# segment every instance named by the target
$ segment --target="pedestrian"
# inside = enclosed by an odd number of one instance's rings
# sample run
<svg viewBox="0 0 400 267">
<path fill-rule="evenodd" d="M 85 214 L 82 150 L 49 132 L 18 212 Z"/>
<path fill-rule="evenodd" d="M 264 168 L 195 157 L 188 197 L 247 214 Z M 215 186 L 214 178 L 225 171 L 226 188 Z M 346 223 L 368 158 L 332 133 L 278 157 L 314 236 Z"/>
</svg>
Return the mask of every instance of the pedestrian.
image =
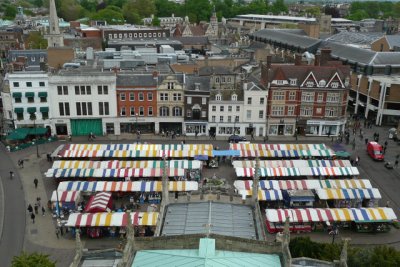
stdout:
<svg viewBox="0 0 400 267">
<path fill-rule="evenodd" d="M 400 154 L 397 154 L 396 156 L 396 160 L 398 160 L 400 156 Z"/>
<path fill-rule="evenodd" d="M 34 206 L 35 214 L 38 214 L 38 209 L 39 207 L 37 203 L 35 203 Z"/>
<path fill-rule="evenodd" d="M 42 205 L 41 209 L 42 211 L 42 216 L 45 216 L 45 209 Z"/>
<path fill-rule="evenodd" d="M 33 213 L 33 206 L 32 208 L 31 204 L 29 204 L 27 209 L 31 215 L 32 211 Z"/>
<path fill-rule="evenodd" d="M 14 175 L 13 171 L 10 171 L 10 179 L 13 179 Z"/>
<path fill-rule="evenodd" d="M 386 204 L 387 209 L 388 208 L 390 204 L 390 201 L 387 201 Z"/>
<path fill-rule="evenodd" d="M 396 167 L 397 169 L 399 161 L 397 158 L 395 161 L 394 167 Z"/>
<path fill-rule="evenodd" d="M 18 161 L 18 165 L 20 168 L 24 168 L 24 161 L 25 160 L 21 159 L 19 160 Z"/>
<path fill-rule="evenodd" d="M 36 202 L 40 208 L 41 204 L 41 202 L 40 204 L 41 198 L 39 197 L 36 198 Z"/>
<path fill-rule="evenodd" d="M 37 188 L 38 184 L 38 179 L 36 178 L 35 177 L 34 182 L 35 188 Z"/>
<path fill-rule="evenodd" d="M 31 213 L 31 218 L 33 223 L 35 223 L 35 217 L 36 217 L 34 213 Z"/>
<path fill-rule="evenodd" d="M 57 239 L 59 239 L 60 231 L 59 227 L 56 227 L 55 233 L 57 237 Z"/>
<path fill-rule="evenodd" d="M 383 149 L 383 154 L 387 153 L 386 152 L 387 146 L 384 146 Z"/>
<path fill-rule="evenodd" d="M 254 132 L 251 132 L 251 140 L 255 140 L 254 137 Z"/>
<path fill-rule="evenodd" d="M 355 146 L 356 146 L 355 142 L 352 142 L 352 150 L 355 150 Z"/>
<path fill-rule="evenodd" d="M 389 146 L 388 145 L 388 141 L 386 140 L 384 144 L 385 147 Z"/>
<path fill-rule="evenodd" d="M 369 139 L 368 138 L 365 138 L 365 143 L 367 146 Z"/>
</svg>

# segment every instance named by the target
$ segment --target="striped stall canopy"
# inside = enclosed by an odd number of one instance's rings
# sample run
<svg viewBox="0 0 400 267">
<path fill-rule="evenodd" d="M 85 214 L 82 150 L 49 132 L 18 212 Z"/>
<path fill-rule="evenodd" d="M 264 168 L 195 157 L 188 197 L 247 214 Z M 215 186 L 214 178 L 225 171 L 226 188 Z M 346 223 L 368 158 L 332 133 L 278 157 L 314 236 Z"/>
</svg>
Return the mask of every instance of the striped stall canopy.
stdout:
<svg viewBox="0 0 400 267">
<path fill-rule="evenodd" d="M 200 156 L 204 155 L 210 157 L 212 156 L 212 150 L 163 150 L 159 151 L 159 157 L 163 157 L 180 158 L 193 158 L 196 156 Z"/>
<path fill-rule="evenodd" d="M 260 160 L 259 163 L 261 168 L 266 168 L 289 167 L 294 168 L 311 167 L 350 167 L 352 166 L 349 160 Z M 244 168 L 248 168 L 255 167 L 256 161 L 246 160 L 241 161 L 233 161 L 232 164 L 235 168 L 240 167 Z"/>
<path fill-rule="evenodd" d="M 397 219 L 397 218 L 392 208 L 341 208 L 328 209 L 316 208 L 306 208 L 304 209 L 266 209 L 266 220 L 270 222 L 281 223 L 285 221 L 288 216 L 290 220 L 288 221 L 297 223 L 308 222 L 343 222 L 347 221 L 364 222 L 389 222 Z"/>
<path fill-rule="evenodd" d="M 260 177 L 281 177 L 296 176 L 300 176 L 300 170 L 297 168 L 291 168 L 279 167 L 277 168 L 260 168 Z M 239 177 L 251 177 L 255 175 L 255 169 L 253 168 L 235 168 L 236 175 Z"/>
<path fill-rule="evenodd" d="M 375 188 L 370 188 L 366 189 L 316 189 L 316 193 L 320 199 L 324 200 L 339 199 L 351 200 L 354 199 L 381 199 L 381 196 L 379 190 Z"/>
<path fill-rule="evenodd" d="M 264 158 L 288 158 L 311 157 L 331 157 L 335 155 L 333 151 L 326 149 L 328 150 L 239 150 L 240 152 L 240 156 L 238 157 L 247 158 L 253 158 L 257 157 Z"/>
<path fill-rule="evenodd" d="M 109 192 L 100 192 L 95 195 L 91 197 L 91 199 L 85 208 L 85 212 L 93 212 L 95 209 L 97 212 L 102 211 L 107 211 L 108 206 L 112 196 L 113 195 Z"/>
<path fill-rule="evenodd" d="M 354 176 L 359 175 L 359 171 L 358 171 L 357 167 L 307 167 L 299 168 L 281 167 L 276 168 L 260 168 L 260 177 L 282 177 L 305 176 Z M 255 172 L 255 168 L 244 168 L 237 167 L 235 170 L 237 177 L 250 177 L 254 176 Z"/>
<path fill-rule="evenodd" d="M 117 212 L 109 213 L 103 212 L 101 213 L 74 213 L 70 214 L 68 220 L 66 224 L 67 227 L 117 227 L 126 226 L 128 222 L 128 213 L 122 212 Z M 146 226 L 155 226 L 157 222 L 158 212 L 131 212 L 130 214 L 133 225 L 137 226 L 141 225 Z"/>
<path fill-rule="evenodd" d="M 258 200 L 261 201 L 274 201 L 283 200 L 283 198 L 281 190 L 259 190 L 258 193 Z M 238 192 L 243 196 L 251 196 L 252 194 L 252 190 L 242 190 Z"/>
<path fill-rule="evenodd" d="M 301 168 L 301 172 L 303 175 L 310 176 L 355 176 L 359 175 L 359 172 L 357 167 L 310 167 L 308 168 Z"/>
<path fill-rule="evenodd" d="M 230 144 L 230 149 L 233 150 L 309 150 L 313 149 L 314 150 L 325 150 L 329 149 L 324 145 L 326 144 L 250 144 L 244 144 L 238 143 L 240 144 Z"/>
<path fill-rule="evenodd" d="M 67 182 L 61 182 L 58 187 L 58 191 L 72 191 L 95 192 L 157 192 L 162 192 L 162 181 L 127 181 L 107 182 L 103 181 L 91 182 L 69 181 Z M 198 182 L 194 181 L 169 181 L 169 191 L 194 191 L 198 190 Z"/>
<path fill-rule="evenodd" d="M 163 169 L 159 168 L 126 168 L 124 169 L 50 169 L 45 173 L 46 177 L 63 178 L 110 178 L 139 177 L 162 177 L 163 173 Z M 173 177 L 177 176 L 180 177 L 185 175 L 185 169 L 174 169 L 167 169 L 168 175 L 169 177 Z"/>
<path fill-rule="evenodd" d="M 335 180 L 325 180 L 310 179 L 306 180 L 263 180 L 259 182 L 260 189 L 265 190 L 273 189 L 280 190 L 299 190 L 322 189 L 334 188 L 343 189 L 371 189 L 372 186 L 369 180 L 363 179 L 357 179 Z M 235 189 L 240 190 L 252 190 L 252 180 L 238 180 L 234 182 Z"/>
<path fill-rule="evenodd" d="M 213 150 L 213 144 L 68 144 L 64 146 L 64 150 L 122 150 Z"/>
<path fill-rule="evenodd" d="M 80 191 L 58 191 L 58 201 L 62 202 L 76 202 L 80 196 Z M 54 190 L 51 197 L 51 201 L 56 203 L 57 199 L 57 192 L 55 191 Z"/>
</svg>

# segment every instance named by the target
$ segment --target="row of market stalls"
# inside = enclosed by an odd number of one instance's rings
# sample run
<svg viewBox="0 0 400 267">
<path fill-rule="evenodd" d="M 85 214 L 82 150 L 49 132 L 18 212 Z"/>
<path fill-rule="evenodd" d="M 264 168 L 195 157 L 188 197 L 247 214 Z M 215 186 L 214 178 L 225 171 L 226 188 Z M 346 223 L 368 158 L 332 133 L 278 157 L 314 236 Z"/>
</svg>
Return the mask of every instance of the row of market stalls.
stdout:
<svg viewBox="0 0 400 267">
<path fill-rule="evenodd" d="M 51 199 L 56 212 L 65 209 L 70 210 L 69 215 L 65 222 L 65 227 L 84 228 L 83 232 L 92 237 L 123 235 L 127 221 L 126 210 L 131 211 L 132 221 L 139 235 L 148 235 L 152 233 L 156 225 L 158 216 L 157 209 L 161 199 L 162 185 L 161 178 L 166 170 L 169 181 L 168 186 L 170 191 L 177 193 L 197 190 L 203 164 L 202 160 L 193 160 L 194 157 L 206 158 L 213 153 L 212 145 L 185 145 L 119 144 L 104 145 L 96 144 L 68 144 L 58 150 L 52 166 L 44 175 L 49 178 L 54 178 L 58 183 L 58 188 L 54 191 Z"/>
<path fill-rule="evenodd" d="M 382 197 L 378 189 L 373 188 L 369 180 L 359 178 L 360 174 L 357 167 L 353 166 L 349 160 L 335 159 L 335 152 L 323 144 L 302 145 L 304 144 L 231 144 L 230 149 L 240 150 L 241 159 L 232 162 L 237 178 L 234 184 L 235 190 L 245 198 L 253 195 L 252 180 L 258 171 L 260 180 L 257 194 L 257 198 L 260 202 L 260 206 L 266 210 L 266 222 L 268 231 L 272 233 L 282 230 L 285 219 L 289 217 L 291 231 L 309 231 L 321 229 L 325 230 L 330 228 L 334 224 L 344 228 L 350 228 L 360 231 L 387 231 L 389 224 L 397 218 L 391 208 L 379 208 L 379 201 Z M 258 158 L 258 169 L 256 169 L 256 158 Z M 265 160 L 269 158 L 274 160 Z"/>
</svg>

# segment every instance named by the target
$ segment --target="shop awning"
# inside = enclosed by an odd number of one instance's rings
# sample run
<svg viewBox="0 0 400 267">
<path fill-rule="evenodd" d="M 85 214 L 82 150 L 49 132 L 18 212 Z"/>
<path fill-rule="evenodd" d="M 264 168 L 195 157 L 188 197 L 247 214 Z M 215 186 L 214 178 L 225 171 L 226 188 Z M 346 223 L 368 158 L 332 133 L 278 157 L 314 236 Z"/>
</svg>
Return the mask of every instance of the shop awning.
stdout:
<svg viewBox="0 0 400 267">
<path fill-rule="evenodd" d="M 24 108 L 14 108 L 14 112 L 17 113 L 23 113 L 24 112 Z"/>
<path fill-rule="evenodd" d="M 37 107 L 28 107 L 27 110 L 28 113 L 35 113 L 37 109 L 35 108 Z"/>
<path fill-rule="evenodd" d="M 25 97 L 34 97 L 35 93 L 33 92 L 25 92 Z"/>
<path fill-rule="evenodd" d="M 84 211 L 87 212 L 93 213 L 100 212 L 108 212 L 110 211 L 112 199 L 111 200 L 112 194 L 109 192 L 100 192 L 90 198 L 88 203 L 86 206 Z"/>
<path fill-rule="evenodd" d="M 286 167 L 292 168 L 315 167 L 352 167 L 352 166 L 349 160 L 300 160 L 294 159 L 296 160 L 260 160 L 259 163 L 261 168 L 269 168 Z M 239 160 L 231 162 L 235 168 L 239 167 L 248 168 L 255 167 L 255 160 Z"/>
<path fill-rule="evenodd" d="M 304 209 L 266 209 L 266 220 L 275 223 L 283 223 L 288 216 L 290 222 L 300 222 L 298 223 L 307 222 L 342 222 L 346 221 L 363 222 L 389 222 L 397 219 L 393 209 L 389 208 L 338 208 L 330 209 L 316 208 L 318 209 L 310 208 Z"/>
<path fill-rule="evenodd" d="M 12 97 L 17 98 L 21 98 L 22 96 L 22 92 L 13 92 L 12 95 Z"/>
<path fill-rule="evenodd" d="M 49 107 L 41 107 L 39 108 L 40 112 L 49 112 Z"/>
<path fill-rule="evenodd" d="M 214 146 L 207 144 L 68 144 L 66 147 L 67 150 L 140 150 L 174 150 L 179 151 L 200 150 L 212 150 Z"/>
<path fill-rule="evenodd" d="M 238 150 L 213 150 L 212 153 L 213 157 L 220 156 L 240 156 L 240 151 Z"/>
<path fill-rule="evenodd" d="M 367 189 L 316 189 L 316 193 L 321 200 L 333 200 L 331 199 L 340 200 L 344 200 L 361 199 L 359 200 L 368 199 L 381 199 L 381 195 L 378 189 L 376 188 L 369 188 Z"/>
<path fill-rule="evenodd" d="M 78 191 L 58 191 L 58 201 L 63 202 L 76 202 L 80 196 L 80 192 Z M 53 191 L 51 199 L 52 202 L 56 202 L 57 200 L 57 192 L 55 191 Z"/>
<path fill-rule="evenodd" d="M 66 224 L 67 227 L 117 227 L 126 226 L 128 222 L 128 217 L 128 213 L 122 212 L 116 212 L 112 213 L 76 213 L 70 214 L 68 220 Z M 158 212 L 132 212 L 130 213 L 132 224 L 135 226 L 143 225 L 144 226 L 155 226 L 157 222 Z"/>
<path fill-rule="evenodd" d="M 79 181 L 69 181 L 67 182 L 61 182 L 58 187 L 58 191 L 72 191 L 95 192 L 162 192 L 162 181 L 114 181 L 116 182 L 102 181 L 85 182 Z M 198 182 L 194 181 L 169 181 L 169 191 L 182 191 L 180 192 L 197 191 L 198 189 Z"/>
<path fill-rule="evenodd" d="M 39 92 L 38 95 L 40 97 L 47 97 L 48 96 L 47 92 Z"/>
<path fill-rule="evenodd" d="M 258 200 L 261 201 L 274 201 L 283 200 L 283 198 L 281 190 L 259 190 L 258 193 Z M 242 190 L 238 192 L 243 196 L 251 196 L 252 194 L 252 190 Z"/>
<path fill-rule="evenodd" d="M 7 139 L 10 140 L 21 140 L 25 139 L 28 135 L 45 135 L 48 131 L 48 129 L 46 128 L 41 127 L 38 127 L 34 128 L 20 128 L 16 129 L 7 136 Z"/>
</svg>

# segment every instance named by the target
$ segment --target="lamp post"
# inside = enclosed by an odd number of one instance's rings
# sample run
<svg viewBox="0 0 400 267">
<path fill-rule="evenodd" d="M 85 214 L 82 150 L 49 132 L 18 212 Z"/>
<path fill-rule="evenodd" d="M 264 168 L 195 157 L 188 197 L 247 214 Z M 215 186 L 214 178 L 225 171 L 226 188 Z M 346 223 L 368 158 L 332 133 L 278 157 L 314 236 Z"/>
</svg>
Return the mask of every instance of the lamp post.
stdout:
<svg viewBox="0 0 400 267">
<path fill-rule="evenodd" d="M 238 122 L 238 116 L 235 116 L 234 123 L 234 125 L 233 134 L 236 135 L 236 122 Z"/>
<path fill-rule="evenodd" d="M 35 112 L 31 114 L 31 119 L 33 120 L 34 128 L 35 143 L 36 147 L 36 153 L 38 158 L 40 157 L 38 147 L 37 129 L 36 124 L 37 115 L 36 115 L 37 113 Z"/>
<path fill-rule="evenodd" d="M 137 137 L 137 141 L 139 142 L 140 137 L 140 133 L 138 129 L 138 113 L 135 113 L 135 126 Z"/>
</svg>

